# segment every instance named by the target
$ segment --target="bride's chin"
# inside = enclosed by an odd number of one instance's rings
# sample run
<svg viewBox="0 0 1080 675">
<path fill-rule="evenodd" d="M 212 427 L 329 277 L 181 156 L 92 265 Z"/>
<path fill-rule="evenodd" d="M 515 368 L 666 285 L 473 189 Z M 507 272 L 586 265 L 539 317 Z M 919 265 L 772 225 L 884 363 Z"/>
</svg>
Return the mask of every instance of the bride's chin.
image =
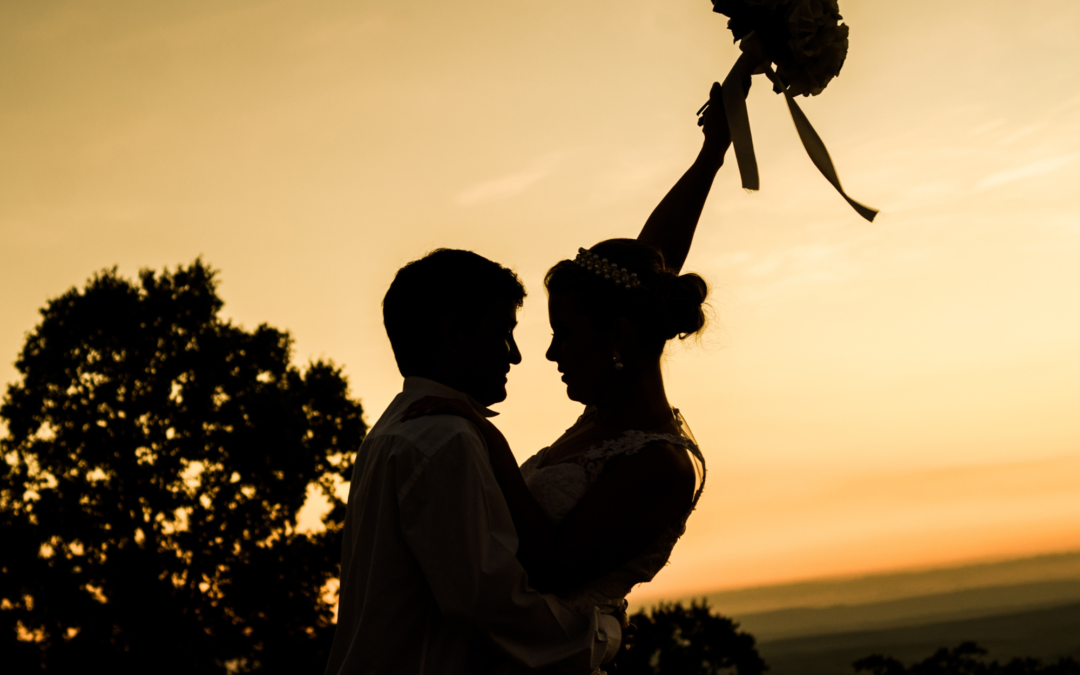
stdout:
<svg viewBox="0 0 1080 675">
<path fill-rule="evenodd" d="M 586 405 L 590 405 L 589 397 L 573 387 L 567 385 L 567 391 L 566 389 L 567 397 L 571 400 Z"/>
</svg>

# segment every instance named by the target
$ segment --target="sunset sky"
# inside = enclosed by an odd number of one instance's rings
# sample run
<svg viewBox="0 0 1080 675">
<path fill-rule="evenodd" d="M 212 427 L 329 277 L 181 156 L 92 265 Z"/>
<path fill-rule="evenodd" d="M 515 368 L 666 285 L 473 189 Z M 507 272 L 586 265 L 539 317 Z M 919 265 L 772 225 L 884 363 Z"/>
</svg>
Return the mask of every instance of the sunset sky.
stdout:
<svg viewBox="0 0 1080 675">
<path fill-rule="evenodd" d="M 402 385 L 381 324 L 380 301 L 397 267 L 439 246 L 471 249 L 518 270 L 530 292 L 517 334 L 525 361 L 513 371 L 498 422 L 522 460 L 555 438 L 580 412 L 543 356 L 550 334 L 541 279 L 549 265 L 607 237 L 635 235 L 655 204 L 692 160 L 701 141 L 694 114 L 739 54 L 708 0 L 461 0 L 457 2 L 8 2 L 0 5 L 0 382 L 15 381 L 14 359 L 45 302 L 113 264 L 125 275 L 203 259 L 219 270 L 226 316 L 249 329 L 263 322 L 292 332 L 297 363 L 326 357 L 341 365 L 372 423 Z M 713 321 L 702 341 L 669 349 L 668 396 L 686 415 L 709 461 L 708 488 L 671 565 L 639 594 L 659 596 L 826 576 L 930 566 L 1080 548 L 1080 89 L 1080 4 L 1074 0 L 840 0 L 852 36 L 847 64 L 823 95 L 799 102 L 826 143 L 850 195 L 883 211 L 873 225 L 857 217 L 809 162 L 781 99 L 757 78 L 748 103 L 761 174 L 760 192 L 742 191 L 733 157 L 719 174 L 686 266 L 711 282 Z"/>
</svg>

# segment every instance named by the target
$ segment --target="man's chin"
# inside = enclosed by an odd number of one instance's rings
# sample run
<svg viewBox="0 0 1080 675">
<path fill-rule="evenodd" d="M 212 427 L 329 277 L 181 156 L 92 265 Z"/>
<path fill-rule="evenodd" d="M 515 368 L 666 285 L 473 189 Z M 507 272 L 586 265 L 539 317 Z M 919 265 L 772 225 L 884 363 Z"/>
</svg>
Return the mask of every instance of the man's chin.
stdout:
<svg viewBox="0 0 1080 675">
<path fill-rule="evenodd" d="M 492 387 L 482 395 L 474 397 L 483 406 L 487 407 L 506 400 L 507 396 L 505 385 L 502 385 L 497 387 Z"/>
</svg>

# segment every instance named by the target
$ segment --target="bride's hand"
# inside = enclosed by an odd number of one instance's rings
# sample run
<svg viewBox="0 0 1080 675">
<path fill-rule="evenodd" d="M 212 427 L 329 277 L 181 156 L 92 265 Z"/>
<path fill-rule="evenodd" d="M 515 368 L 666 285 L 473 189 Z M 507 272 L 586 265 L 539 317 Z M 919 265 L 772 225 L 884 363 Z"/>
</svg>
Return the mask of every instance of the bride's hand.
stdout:
<svg viewBox="0 0 1080 675">
<path fill-rule="evenodd" d="M 698 120 L 698 125 L 702 127 L 705 138 L 705 142 L 701 153 L 709 155 L 718 166 L 723 163 L 723 159 L 731 143 L 731 138 L 720 83 L 716 82 L 712 86 L 709 100 Z M 751 84 L 751 80 L 748 76 L 743 82 L 743 91 L 748 94 Z"/>
<path fill-rule="evenodd" d="M 401 416 L 401 422 L 423 416 L 446 414 L 455 415 L 479 425 L 482 419 L 475 409 L 464 400 L 433 396 L 425 396 L 411 404 Z"/>
</svg>

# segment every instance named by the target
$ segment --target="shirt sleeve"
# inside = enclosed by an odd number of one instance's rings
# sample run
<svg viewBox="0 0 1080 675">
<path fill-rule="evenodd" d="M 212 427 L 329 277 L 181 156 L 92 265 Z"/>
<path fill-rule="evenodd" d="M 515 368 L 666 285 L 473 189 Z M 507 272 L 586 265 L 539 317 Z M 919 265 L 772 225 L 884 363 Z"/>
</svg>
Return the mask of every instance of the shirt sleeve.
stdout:
<svg viewBox="0 0 1080 675">
<path fill-rule="evenodd" d="M 444 617 L 469 622 L 500 651 L 530 670 L 557 665 L 588 673 L 614 655 L 622 638 L 618 621 L 595 610 L 587 617 L 566 607 L 553 596 L 542 594 L 528 587 L 526 573 L 516 558 L 518 541 L 507 506 L 490 467 L 484 442 L 470 425 L 415 465 L 399 467 L 399 502 L 402 533 L 420 565 Z"/>
</svg>

